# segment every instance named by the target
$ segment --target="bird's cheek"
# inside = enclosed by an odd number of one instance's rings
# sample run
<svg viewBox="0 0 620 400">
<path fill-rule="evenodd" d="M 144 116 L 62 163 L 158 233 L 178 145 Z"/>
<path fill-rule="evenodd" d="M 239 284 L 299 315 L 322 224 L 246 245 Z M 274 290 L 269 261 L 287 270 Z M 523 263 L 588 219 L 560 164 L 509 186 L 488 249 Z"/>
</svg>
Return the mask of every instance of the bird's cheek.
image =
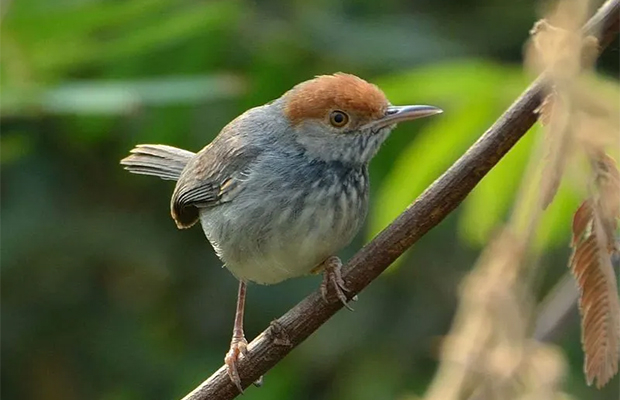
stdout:
<svg viewBox="0 0 620 400">
<path fill-rule="evenodd" d="M 350 144 L 346 143 L 349 141 L 342 135 L 336 135 L 322 131 L 315 131 L 309 132 L 307 131 L 296 136 L 296 143 L 301 146 L 309 157 L 325 161 L 343 160 L 344 152 Z"/>
<path fill-rule="evenodd" d="M 383 136 L 382 135 L 386 136 L 389 135 L 390 132 L 397 127 L 397 124 L 391 124 L 393 125 L 386 126 L 379 129 L 373 130 L 371 130 L 371 134 L 374 136 L 375 135 Z"/>
<path fill-rule="evenodd" d="M 387 127 L 363 136 L 365 137 L 361 144 L 361 154 L 360 158 L 365 162 L 369 162 L 375 156 L 383 142 L 387 139 L 391 131 L 390 127 Z"/>
</svg>

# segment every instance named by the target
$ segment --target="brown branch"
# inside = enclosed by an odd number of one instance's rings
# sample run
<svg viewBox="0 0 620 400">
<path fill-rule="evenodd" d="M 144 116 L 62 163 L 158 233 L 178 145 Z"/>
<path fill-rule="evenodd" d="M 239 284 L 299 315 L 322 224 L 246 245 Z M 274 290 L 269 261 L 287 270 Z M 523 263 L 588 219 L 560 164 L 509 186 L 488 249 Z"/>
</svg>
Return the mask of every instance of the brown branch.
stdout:
<svg viewBox="0 0 620 400">
<path fill-rule="evenodd" d="M 542 75 L 522 94 L 469 150 L 458 160 L 389 226 L 356 254 L 346 265 L 344 278 L 351 295 L 357 294 L 381 274 L 387 267 L 433 227 L 437 225 L 462 202 L 478 183 L 519 140 L 537 120 L 534 110 L 538 107 L 545 87 L 545 79 Z M 275 321 L 249 344 L 249 354 L 241 360 L 238 367 L 243 387 L 247 387 L 274 366 L 292 350 L 343 307 L 339 301 L 326 304 L 317 290 Z M 616 37 L 620 23 L 620 0 L 610 0 L 605 3 L 584 27 L 584 33 L 598 35 L 602 49 Z M 222 400 L 235 398 L 240 393 L 226 374 L 225 366 L 222 367 L 182 400 L 196 400 L 211 399 Z"/>
</svg>

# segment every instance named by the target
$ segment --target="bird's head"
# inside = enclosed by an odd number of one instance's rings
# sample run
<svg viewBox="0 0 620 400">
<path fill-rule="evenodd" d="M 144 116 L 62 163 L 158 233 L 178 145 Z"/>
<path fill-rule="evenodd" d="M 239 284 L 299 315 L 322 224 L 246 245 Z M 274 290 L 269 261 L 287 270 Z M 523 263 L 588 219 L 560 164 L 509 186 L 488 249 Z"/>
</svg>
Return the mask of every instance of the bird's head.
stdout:
<svg viewBox="0 0 620 400">
<path fill-rule="evenodd" d="M 442 113 L 440 108 L 424 105 L 392 106 L 383 92 L 376 86 L 354 75 L 342 73 L 317 77 L 299 84 L 282 96 L 280 105 L 293 133 L 296 142 L 302 145 L 310 156 L 328 161 L 333 160 L 354 163 L 367 163 L 376 153 L 379 147 L 397 123 Z"/>
</svg>

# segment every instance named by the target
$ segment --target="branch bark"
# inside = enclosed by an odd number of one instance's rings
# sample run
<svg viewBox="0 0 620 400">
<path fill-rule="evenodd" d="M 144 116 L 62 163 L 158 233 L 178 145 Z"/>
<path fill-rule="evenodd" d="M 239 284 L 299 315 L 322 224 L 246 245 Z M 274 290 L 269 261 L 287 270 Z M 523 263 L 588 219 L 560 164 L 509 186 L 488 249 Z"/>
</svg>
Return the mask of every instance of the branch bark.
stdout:
<svg viewBox="0 0 620 400">
<path fill-rule="evenodd" d="M 470 149 L 405 210 L 396 220 L 357 253 L 344 267 L 344 279 L 351 296 L 360 292 L 383 272 L 392 262 L 455 209 L 480 181 L 518 141 L 537 120 L 534 110 L 539 106 L 545 87 L 544 75 L 536 79 Z M 342 308 L 342 304 L 337 300 L 329 304 L 325 303 L 317 289 L 286 313 L 275 321 L 248 345 L 248 355 L 241 360 L 238 367 L 244 388 L 264 374 Z M 598 36 L 603 50 L 617 35 L 620 25 L 620 0 L 608 0 L 583 28 L 585 34 Z M 224 365 L 182 400 L 232 399 L 240 394 L 227 375 L 226 370 Z"/>
</svg>

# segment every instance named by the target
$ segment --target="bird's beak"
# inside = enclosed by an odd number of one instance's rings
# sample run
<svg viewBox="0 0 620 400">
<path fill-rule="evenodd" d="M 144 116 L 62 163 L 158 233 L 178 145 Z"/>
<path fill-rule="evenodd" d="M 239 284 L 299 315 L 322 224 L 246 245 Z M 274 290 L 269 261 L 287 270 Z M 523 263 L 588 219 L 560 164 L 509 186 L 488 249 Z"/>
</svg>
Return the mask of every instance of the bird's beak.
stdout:
<svg viewBox="0 0 620 400">
<path fill-rule="evenodd" d="M 425 105 L 411 105 L 407 106 L 389 106 L 386 111 L 385 115 L 379 119 L 371 122 L 365 125 L 364 128 L 369 128 L 376 131 L 387 126 L 393 125 L 401 122 L 430 116 L 442 113 L 442 109 L 436 107 Z"/>
</svg>

